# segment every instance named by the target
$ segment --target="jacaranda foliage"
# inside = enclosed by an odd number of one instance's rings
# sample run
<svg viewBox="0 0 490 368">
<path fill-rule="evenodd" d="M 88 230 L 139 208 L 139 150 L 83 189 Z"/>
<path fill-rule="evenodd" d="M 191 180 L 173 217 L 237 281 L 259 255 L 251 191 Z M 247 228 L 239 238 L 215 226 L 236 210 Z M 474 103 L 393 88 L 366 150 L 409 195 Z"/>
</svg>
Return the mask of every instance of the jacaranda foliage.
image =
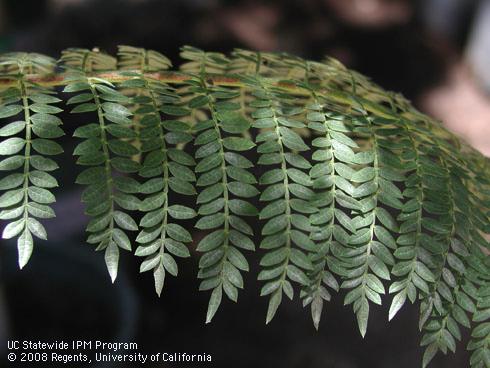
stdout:
<svg viewBox="0 0 490 368">
<path fill-rule="evenodd" d="M 488 259 L 490 224 L 490 161 L 443 128 L 439 123 L 415 110 L 402 96 L 386 91 L 331 58 L 319 63 L 280 53 L 265 53 L 237 50 L 228 56 L 184 46 L 181 55 L 185 62 L 178 71 L 170 71 L 171 61 L 157 52 L 121 45 L 117 59 L 94 49 L 67 49 L 58 62 L 41 54 L 7 53 L 0 58 L 1 177 L 0 218 L 6 222 L 2 238 L 17 238 L 19 266 L 25 267 L 33 250 L 33 238 L 48 238 L 41 220 L 53 217 L 53 189 L 59 185 L 52 173 L 58 166 L 51 156 L 63 152 L 57 139 L 64 135 L 59 114 L 63 107 L 79 117 L 74 136 L 78 143 L 73 153 L 80 168 L 77 183 L 85 187 L 81 199 L 89 217 L 87 242 L 103 253 L 111 279 L 116 280 L 119 257 L 133 253 L 142 260 L 140 272 L 152 272 L 158 296 L 162 291 L 167 273 L 177 277 L 179 258 L 199 254 L 200 290 L 211 293 L 206 321 L 211 322 L 224 296 L 236 302 L 244 283 L 242 273 L 249 271 L 249 255 L 259 247 L 261 294 L 269 299 L 266 321 L 272 320 L 285 296 L 293 300 L 295 292 L 310 311 L 317 329 L 324 304 L 343 288 L 345 305 L 352 305 L 362 336 L 366 333 L 371 303 L 380 304 L 385 293 L 391 301 L 389 320 L 408 302 L 419 304 L 424 368 L 438 351 L 455 351 L 462 327 L 471 329 L 471 367 L 490 367 L 490 270 Z"/>
</svg>

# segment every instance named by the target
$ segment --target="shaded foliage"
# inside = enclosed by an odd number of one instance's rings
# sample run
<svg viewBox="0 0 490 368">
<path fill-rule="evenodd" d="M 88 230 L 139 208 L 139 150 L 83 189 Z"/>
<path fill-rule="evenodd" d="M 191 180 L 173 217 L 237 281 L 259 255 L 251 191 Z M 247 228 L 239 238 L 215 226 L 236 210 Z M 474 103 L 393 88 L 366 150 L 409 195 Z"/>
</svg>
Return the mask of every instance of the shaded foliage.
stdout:
<svg viewBox="0 0 490 368">
<path fill-rule="evenodd" d="M 7 157 L 0 162 L 0 169 L 8 173 L 0 180 L 0 218 L 8 222 L 2 237 L 18 239 L 19 263 L 23 268 L 32 254 L 33 235 L 46 240 L 45 228 L 36 218 L 53 218 L 51 189 L 58 183 L 49 172 L 58 167 L 48 156 L 62 152 L 62 147 L 53 140 L 62 136 L 58 92 L 48 85 L 61 84 L 69 95 L 66 104 L 83 122 L 73 135 L 83 140 L 73 150 L 82 169 L 76 182 L 85 186 L 82 197 L 89 218 L 87 242 L 103 253 L 112 282 L 116 279 L 121 248 L 143 258 L 140 272 L 153 272 L 156 292 L 161 295 L 166 274 L 178 275 L 177 257 L 191 257 L 193 237 L 198 245 L 200 290 L 211 292 L 206 322 L 210 322 L 221 304 L 223 293 L 232 301 L 238 301 L 238 290 L 244 287 L 242 272 L 250 270 L 247 253 L 256 249 L 255 241 L 260 234 L 261 261 L 258 279 L 263 285 L 260 294 L 269 297 L 267 324 L 276 314 L 284 295 L 293 300 L 296 286 L 304 306 L 310 306 L 314 326 L 318 329 L 324 304 L 332 298 L 331 292 L 346 289 L 344 304 L 352 305 L 362 336 L 366 334 L 371 303 L 381 304 L 384 293 L 392 294 L 389 320 L 408 302 L 420 304 L 421 344 L 427 347 L 422 361 L 425 367 L 438 351 L 455 351 L 461 327 L 472 328 L 471 367 L 490 367 L 487 243 L 484 235 L 490 233 L 490 167 L 487 159 L 444 129 L 439 123 L 415 110 L 402 96 L 384 90 L 331 58 L 319 63 L 288 55 L 237 50 L 228 56 L 185 46 L 180 54 L 185 61 L 178 72 L 169 72 L 172 63 L 160 53 L 121 45 L 117 59 L 96 50 L 70 49 L 63 52 L 60 63 L 65 72 L 54 82 L 49 81 L 57 63 L 39 54 L 14 53 L 3 55 L 0 60 L 2 82 L 0 116 L 5 121 L 0 130 L 0 154 Z M 195 199 L 195 208 L 183 205 L 185 197 Z M 199 233 L 186 229 L 192 222 Z M 260 221 L 260 231 L 250 220 Z"/>
</svg>

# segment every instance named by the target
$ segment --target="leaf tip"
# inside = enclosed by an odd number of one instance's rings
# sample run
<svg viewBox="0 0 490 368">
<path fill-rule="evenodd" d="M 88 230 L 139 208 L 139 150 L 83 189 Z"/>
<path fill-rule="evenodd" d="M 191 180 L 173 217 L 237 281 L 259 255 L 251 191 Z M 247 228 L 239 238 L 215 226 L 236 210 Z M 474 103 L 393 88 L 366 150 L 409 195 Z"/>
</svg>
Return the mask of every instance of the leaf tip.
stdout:
<svg viewBox="0 0 490 368">
<path fill-rule="evenodd" d="M 365 328 L 360 328 L 360 333 L 362 338 L 364 339 L 367 332 L 367 329 Z"/>
<path fill-rule="evenodd" d="M 159 299 L 161 296 L 161 291 L 158 291 L 157 289 L 156 293 Z"/>
</svg>

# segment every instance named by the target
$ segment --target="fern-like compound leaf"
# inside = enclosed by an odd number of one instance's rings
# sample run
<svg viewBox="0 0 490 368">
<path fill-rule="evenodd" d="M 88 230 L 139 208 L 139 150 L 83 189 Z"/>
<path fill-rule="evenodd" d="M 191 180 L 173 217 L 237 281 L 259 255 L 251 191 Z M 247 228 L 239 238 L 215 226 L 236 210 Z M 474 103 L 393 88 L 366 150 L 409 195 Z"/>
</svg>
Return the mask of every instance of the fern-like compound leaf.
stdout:
<svg viewBox="0 0 490 368">
<path fill-rule="evenodd" d="M 139 209 L 139 199 L 133 195 L 138 192 L 139 186 L 135 179 L 115 175 L 116 172 L 129 172 L 128 168 L 138 165 L 130 158 L 140 151 L 126 140 L 133 136 L 132 129 L 127 129 L 131 124 L 131 113 L 122 103 L 127 102 L 127 98 L 111 83 L 101 78 L 90 77 L 89 73 L 95 70 L 111 69 L 115 67 L 115 59 L 99 52 L 80 49 L 70 49 L 64 52 L 62 59 L 69 75 L 69 82 L 63 92 L 74 93 L 67 103 L 74 106 L 70 112 L 74 114 L 87 114 L 98 122 L 80 126 L 75 131 L 74 136 L 85 140 L 76 146 L 73 154 L 78 156 L 77 164 L 88 167 L 78 174 L 76 183 L 88 186 L 81 195 L 86 207 L 85 212 L 91 219 L 86 228 L 90 235 L 87 241 L 91 244 L 96 244 L 96 251 L 105 251 L 105 260 L 112 283 L 117 278 L 120 249 L 131 251 L 132 245 L 125 231 L 137 231 L 138 227 L 135 221 L 126 211 Z"/>
<path fill-rule="evenodd" d="M 254 99 L 250 104 L 255 110 L 251 113 L 254 120 L 253 127 L 261 131 L 256 137 L 257 150 L 260 155 L 258 164 L 267 168 L 258 181 L 263 189 L 259 200 L 267 204 L 260 212 L 260 218 L 266 221 L 262 229 L 263 240 L 259 246 L 267 252 L 262 258 L 260 264 L 263 268 L 259 275 L 259 280 L 267 281 L 261 290 L 261 295 L 270 297 L 266 320 L 266 324 L 271 321 L 282 301 L 283 294 L 293 300 L 294 292 L 291 281 L 306 286 L 309 282 L 306 272 L 313 269 L 312 261 L 307 257 L 307 252 L 314 251 L 317 247 L 304 231 L 310 228 L 307 216 L 318 211 L 304 196 L 308 197 L 311 192 L 312 181 L 305 171 L 311 165 L 305 162 L 298 153 L 309 150 L 303 139 L 293 128 L 302 128 L 306 125 L 295 118 L 302 110 L 294 106 L 287 95 L 279 89 L 269 85 L 267 81 L 258 76 L 244 79 L 251 89 Z"/>
<path fill-rule="evenodd" d="M 0 56 L 0 64 L 3 69 L 1 77 L 12 81 L 13 86 L 0 92 L 0 117 L 4 123 L 0 130 L 0 135 L 3 139 L 0 144 L 0 155 L 4 156 L 0 162 L 0 170 L 7 173 L 0 181 L 0 189 L 3 193 L 0 197 L 0 219 L 9 221 L 1 234 L 4 239 L 17 238 L 19 268 L 23 268 L 30 259 L 34 244 L 33 238 L 47 239 L 47 231 L 38 219 L 54 218 L 55 214 L 50 206 L 55 200 L 52 190 L 59 184 L 51 172 L 59 167 L 49 156 L 60 154 L 64 149 L 54 140 L 64 135 L 61 125 L 61 120 L 55 115 L 62 111 L 56 104 L 61 101 L 50 88 L 41 86 L 26 79 L 27 74 L 38 73 L 51 73 L 55 66 L 55 60 L 42 55 L 25 53 L 12 53 Z"/>
<path fill-rule="evenodd" d="M 392 252 L 395 247 L 395 243 L 391 233 L 399 231 L 399 227 L 391 211 L 401 208 L 402 193 L 393 182 L 393 178 L 388 175 L 384 169 L 388 167 L 397 174 L 401 166 L 390 146 L 390 139 L 396 137 L 397 131 L 394 127 L 385 121 L 380 121 L 369 116 L 362 103 L 358 103 L 357 107 L 363 115 L 353 121 L 355 133 L 370 140 L 371 149 L 365 150 L 363 155 L 358 162 L 359 166 L 358 170 L 351 173 L 344 173 L 344 178 L 353 187 L 349 190 L 346 184 L 347 193 L 359 201 L 361 214 L 353 218 L 350 223 L 353 231 L 346 243 L 337 251 L 338 257 L 345 262 L 345 280 L 340 287 L 351 289 L 345 297 L 345 304 L 353 303 L 353 307 L 356 314 L 361 335 L 365 336 L 369 314 L 369 302 L 381 305 L 381 295 L 386 292 L 382 280 L 390 280 L 390 268 L 394 263 Z M 357 148 L 338 141 L 334 146 L 340 148 L 339 154 L 343 156 L 352 157 L 352 162 L 356 160 L 349 150 Z M 343 221 L 339 216 L 338 220 Z"/>
<path fill-rule="evenodd" d="M 138 210 L 144 213 L 139 225 L 142 229 L 135 240 L 140 244 L 136 250 L 136 256 L 145 257 L 140 267 L 140 272 L 152 271 L 154 279 L 156 294 L 161 295 L 166 273 L 177 276 L 178 268 L 175 257 L 190 257 L 186 244 L 192 240 L 191 234 L 176 222 L 196 217 L 195 209 L 176 203 L 174 197 L 178 195 L 195 195 L 194 185 L 195 175 L 192 169 L 195 163 L 193 157 L 184 151 L 177 148 L 178 145 L 187 143 L 193 138 L 189 133 L 190 127 L 186 122 L 170 119 L 162 119 L 162 111 L 172 116 L 170 109 L 180 103 L 180 98 L 170 86 L 152 78 L 145 76 L 145 72 L 167 69 L 169 61 L 162 55 L 153 51 L 124 46 L 119 49 L 120 65 L 130 68 L 138 68 L 138 73 L 133 70 L 124 73 L 131 78 L 119 85 L 132 97 L 134 121 L 142 154 L 142 163 L 138 173 L 143 179 L 141 185 L 133 181 L 135 191 L 143 195 Z M 138 166 L 135 162 L 133 170 L 138 171 Z"/>
<path fill-rule="evenodd" d="M 315 202 L 319 209 L 317 213 L 310 215 L 311 231 L 311 238 L 318 243 L 318 251 L 311 254 L 314 269 L 309 275 L 310 283 L 304 290 L 304 305 L 311 304 L 312 317 L 317 330 L 320 320 L 324 301 L 329 301 L 331 296 L 326 287 L 339 291 L 338 282 L 333 272 L 345 277 L 344 264 L 332 253 L 337 244 L 346 243 L 352 230 L 349 217 L 345 212 L 359 211 L 360 205 L 358 201 L 343 191 L 351 186 L 346 187 L 342 176 L 347 172 L 352 173 L 344 161 L 348 159 L 336 153 L 336 137 L 346 140 L 351 139 L 346 135 L 351 129 L 344 116 L 327 111 L 318 96 L 313 92 L 313 101 L 308 107 L 306 119 L 308 123 L 308 127 L 318 135 L 312 141 L 313 151 L 312 158 L 315 163 L 310 170 L 309 174 L 313 182 L 313 187 L 318 193 Z M 342 221 L 336 221 L 336 217 L 342 219 Z M 342 204 L 344 209 L 339 208 Z M 339 185 L 335 184 L 343 182 Z"/>
<path fill-rule="evenodd" d="M 209 54 L 196 49 L 184 48 L 181 56 L 190 60 L 185 70 L 194 65 L 199 67 L 198 74 L 190 73 L 187 82 L 189 86 L 190 99 L 187 104 L 189 109 L 203 113 L 194 126 L 196 133 L 194 144 L 198 147 L 194 155 L 198 161 L 195 170 L 198 177 L 196 184 L 200 191 L 197 198 L 199 218 L 195 227 L 207 233 L 199 242 L 197 250 L 204 253 L 200 258 L 198 278 L 202 279 L 199 289 L 203 291 L 212 290 L 206 319 L 207 323 L 211 321 L 221 303 L 223 291 L 229 299 L 236 302 L 238 298 L 238 290 L 244 287 L 241 271 L 249 271 L 249 264 L 241 250 L 254 250 L 255 246 L 250 237 L 253 236 L 253 230 L 243 218 L 257 215 L 257 208 L 248 200 L 259 193 L 254 186 L 256 179 L 248 170 L 253 164 L 243 155 L 256 145 L 249 138 L 241 135 L 250 129 L 250 124 L 240 111 L 242 106 L 232 101 L 237 95 L 236 90 L 210 85 L 203 74 L 209 69 L 218 69 L 227 63 L 226 59 L 218 54 Z"/>
</svg>

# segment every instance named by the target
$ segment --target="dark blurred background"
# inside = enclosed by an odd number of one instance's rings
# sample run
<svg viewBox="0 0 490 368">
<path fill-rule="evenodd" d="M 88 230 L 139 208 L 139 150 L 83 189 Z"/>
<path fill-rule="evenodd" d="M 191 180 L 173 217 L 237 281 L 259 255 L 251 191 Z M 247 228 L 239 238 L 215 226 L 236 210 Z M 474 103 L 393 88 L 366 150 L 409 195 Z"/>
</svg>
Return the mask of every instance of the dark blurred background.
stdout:
<svg viewBox="0 0 490 368">
<path fill-rule="evenodd" d="M 0 51 L 37 51 L 56 57 L 67 47 L 97 47 L 114 54 L 119 43 L 159 50 L 179 65 L 179 47 L 187 43 L 211 51 L 229 52 L 236 47 L 270 51 L 279 50 L 318 60 L 327 55 L 335 56 L 348 66 L 366 74 L 385 88 L 401 92 L 421 110 L 438 118 L 482 152 L 490 157 L 490 0 L 452 0 L 287 0 L 279 1 L 161 0 L 2 0 L 0 4 Z M 75 339 L 138 342 L 141 352 L 207 352 L 214 357 L 210 367 L 353 368 L 419 368 L 423 350 L 418 347 L 418 309 L 407 305 L 392 323 L 387 324 L 387 311 L 391 298 L 385 298 L 385 307 L 372 308 L 367 337 L 361 340 L 351 308 L 342 307 L 342 296 L 326 305 L 319 333 L 313 329 L 308 310 L 303 310 L 298 301 L 283 304 L 273 322 L 265 327 L 266 298 L 258 298 L 260 284 L 256 283 L 257 254 L 238 304 L 224 301 L 212 324 L 204 325 L 208 294 L 197 292 L 197 258 L 181 260 L 179 279 L 168 277 L 161 299 L 154 294 L 151 274 L 138 275 L 139 260 L 127 254 L 122 255 L 118 280 L 112 286 L 102 256 L 84 243 L 83 228 L 86 222 L 80 202 L 80 188 L 71 185 L 77 173 L 71 153 L 74 142 L 69 138 L 78 122 L 69 117 L 65 122 L 67 150 L 61 159 L 63 170 L 57 174 L 64 187 L 58 191 L 57 218 L 46 222 L 50 242 L 38 242 L 28 266 L 20 272 L 17 267 L 15 243 L 2 241 L 0 263 L 0 366 L 6 366 L 6 339 L 70 340 Z M 467 367 L 468 355 L 462 343 L 456 355 L 438 356 L 431 365 L 435 368 Z M 107 362 L 98 367 L 111 367 Z"/>
</svg>

